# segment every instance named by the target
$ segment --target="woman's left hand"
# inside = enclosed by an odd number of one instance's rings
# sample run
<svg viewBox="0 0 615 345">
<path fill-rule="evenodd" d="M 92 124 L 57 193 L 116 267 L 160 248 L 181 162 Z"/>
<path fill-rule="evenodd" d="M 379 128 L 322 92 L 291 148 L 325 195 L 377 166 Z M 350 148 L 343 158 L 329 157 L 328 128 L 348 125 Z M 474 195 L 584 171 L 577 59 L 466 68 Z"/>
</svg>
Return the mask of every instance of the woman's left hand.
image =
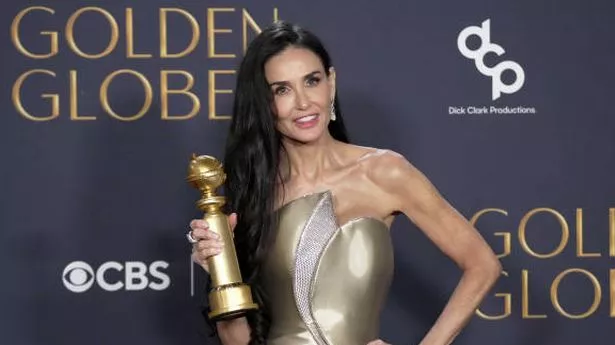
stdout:
<svg viewBox="0 0 615 345">
<path fill-rule="evenodd" d="M 380 339 L 379 339 L 372 341 L 367 344 L 368 345 L 392 345 L 388 343 L 387 343 Z"/>
</svg>

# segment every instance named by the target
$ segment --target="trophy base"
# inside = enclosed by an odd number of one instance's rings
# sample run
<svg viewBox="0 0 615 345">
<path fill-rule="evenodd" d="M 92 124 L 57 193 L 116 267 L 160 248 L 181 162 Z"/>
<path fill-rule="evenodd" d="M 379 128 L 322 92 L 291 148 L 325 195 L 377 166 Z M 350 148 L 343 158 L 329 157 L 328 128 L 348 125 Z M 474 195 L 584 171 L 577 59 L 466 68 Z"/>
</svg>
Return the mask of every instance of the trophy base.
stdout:
<svg viewBox="0 0 615 345">
<path fill-rule="evenodd" d="M 239 317 L 251 310 L 258 309 L 258 305 L 253 302 L 250 287 L 247 285 L 240 283 L 238 284 L 231 284 L 214 288 L 209 294 L 210 310 L 211 310 L 208 314 L 209 320 L 216 321 L 230 319 Z"/>
</svg>

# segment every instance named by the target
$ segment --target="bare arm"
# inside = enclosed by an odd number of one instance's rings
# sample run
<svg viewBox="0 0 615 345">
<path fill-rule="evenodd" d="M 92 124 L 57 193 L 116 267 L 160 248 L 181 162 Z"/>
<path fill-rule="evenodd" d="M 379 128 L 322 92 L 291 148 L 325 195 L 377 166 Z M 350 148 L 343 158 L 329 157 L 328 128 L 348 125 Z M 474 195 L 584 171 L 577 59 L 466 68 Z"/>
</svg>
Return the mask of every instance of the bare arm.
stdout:
<svg viewBox="0 0 615 345">
<path fill-rule="evenodd" d="M 447 345 L 451 343 L 473 315 L 483 298 L 493 285 L 501 273 L 501 265 L 493 252 L 477 230 L 442 197 L 424 175 L 402 157 L 392 153 L 388 153 L 379 159 L 378 166 L 373 171 L 373 178 L 386 192 L 394 210 L 401 211 L 411 219 L 441 251 L 453 260 L 463 271 L 463 275 L 438 319 L 419 345 Z"/>
<path fill-rule="evenodd" d="M 250 340 L 250 328 L 246 318 L 244 317 L 239 318 L 227 321 L 219 321 L 216 325 L 218 334 L 223 345 L 247 345 Z"/>
</svg>

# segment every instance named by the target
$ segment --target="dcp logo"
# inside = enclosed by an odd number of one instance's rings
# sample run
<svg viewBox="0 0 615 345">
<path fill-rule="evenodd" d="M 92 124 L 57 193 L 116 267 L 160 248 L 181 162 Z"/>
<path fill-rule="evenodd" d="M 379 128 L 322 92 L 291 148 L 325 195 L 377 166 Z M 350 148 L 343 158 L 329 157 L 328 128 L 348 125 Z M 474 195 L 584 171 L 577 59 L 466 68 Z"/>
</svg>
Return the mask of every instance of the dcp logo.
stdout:
<svg viewBox="0 0 615 345">
<path fill-rule="evenodd" d="M 494 53 L 500 56 L 506 51 L 499 45 L 491 42 L 490 37 L 490 18 L 483 22 L 481 27 L 475 26 L 469 26 L 462 30 L 458 36 L 457 43 L 459 51 L 466 57 L 475 61 L 476 68 L 484 75 L 492 78 L 492 100 L 498 99 L 502 93 L 512 94 L 518 91 L 523 86 L 525 78 L 524 71 L 520 65 L 513 61 L 503 61 L 492 67 L 485 66 L 484 58 L 487 53 Z M 467 39 L 473 35 L 479 36 L 481 42 L 479 47 L 475 50 L 470 49 L 467 45 Z M 502 80 L 502 73 L 506 70 L 512 70 L 515 74 L 515 81 L 511 84 L 505 84 Z"/>
<path fill-rule="evenodd" d="M 136 291 L 143 290 L 147 288 L 160 291 L 169 287 L 170 283 L 170 277 L 163 271 L 170 265 L 164 261 L 156 261 L 147 266 L 144 262 L 132 261 L 122 263 L 111 261 L 103 263 L 95 271 L 88 263 L 81 261 L 75 261 L 68 264 L 64 269 L 62 275 L 63 284 L 69 290 L 76 293 L 81 293 L 87 291 L 96 283 L 101 288 L 107 291 L 116 291 L 121 290 Z M 115 270 L 115 278 L 109 277 L 107 273 Z"/>
</svg>

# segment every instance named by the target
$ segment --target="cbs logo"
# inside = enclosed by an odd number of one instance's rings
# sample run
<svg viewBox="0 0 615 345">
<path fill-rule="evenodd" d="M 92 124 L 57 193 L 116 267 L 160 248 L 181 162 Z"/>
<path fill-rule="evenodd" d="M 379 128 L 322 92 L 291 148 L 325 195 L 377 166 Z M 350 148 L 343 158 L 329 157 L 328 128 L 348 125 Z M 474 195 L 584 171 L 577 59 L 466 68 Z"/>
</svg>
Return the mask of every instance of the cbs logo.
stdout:
<svg viewBox="0 0 615 345">
<path fill-rule="evenodd" d="M 481 27 L 475 26 L 471 26 L 467 27 L 460 32 L 457 41 L 458 48 L 462 55 L 475 61 L 476 68 L 484 75 L 492 78 L 492 100 L 498 99 L 502 93 L 512 94 L 518 91 L 523 86 L 525 79 L 524 69 L 516 62 L 507 60 L 499 63 L 492 67 L 486 66 L 484 62 L 485 55 L 489 53 L 494 53 L 500 56 L 506 51 L 499 45 L 491 42 L 490 35 L 490 20 L 488 19 L 483 22 Z M 507 70 L 510 70 L 515 73 L 515 81 L 510 84 L 505 84 L 502 80 L 502 73 Z M 474 50 L 470 49 L 467 45 L 468 38 L 473 35 L 478 36 L 481 42 L 479 47 Z"/>
<path fill-rule="evenodd" d="M 112 261 L 106 262 L 102 264 L 95 270 L 88 264 L 82 261 L 75 261 L 68 264 L 64 269 L 62 275 L 63 284 L 69 290 L 76 293 L 81 293 L 90 289 L 95 283 L 104 290 L 109 291 L 127 290 L 128 291 L 139 291 L 147 288 L 159 291 L 164 290 L 170 286 L 170 278 L 168 274 L 163 271 L 168 268 L 169 264 L 164 261 L 156 261 L 150 264 L 149 266 L 142 262 L 136 261 L 128 261 L 123 264 L 118 262 Z M 111 274 L 116 278 L 109 278 Z M 115 271 L 113 274 L 109 271 Z"/>
</svg>

